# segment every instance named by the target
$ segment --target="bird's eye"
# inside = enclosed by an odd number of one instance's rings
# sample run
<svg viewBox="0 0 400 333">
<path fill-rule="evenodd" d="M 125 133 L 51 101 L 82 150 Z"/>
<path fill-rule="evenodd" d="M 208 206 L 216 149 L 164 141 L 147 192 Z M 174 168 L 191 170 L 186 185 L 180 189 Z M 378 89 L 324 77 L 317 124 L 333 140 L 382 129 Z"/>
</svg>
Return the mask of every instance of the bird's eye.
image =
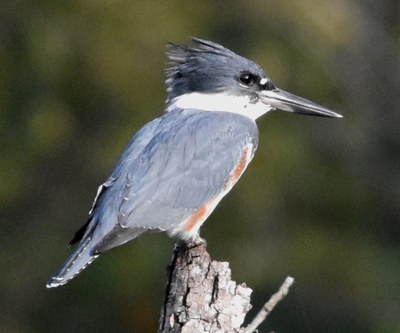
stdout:
<svg viewBox="0 0 400 333">
<path fill-rule="evenodd" d="M 253 84 L 254 84 L 255 80 L 256 80 L 254 75 L 250 73 L 246 72 L 241 74 L 240 73 L 239 79 L 240 83 L 245 84 L 243 85 L 249 86 Z"/>
</svg>

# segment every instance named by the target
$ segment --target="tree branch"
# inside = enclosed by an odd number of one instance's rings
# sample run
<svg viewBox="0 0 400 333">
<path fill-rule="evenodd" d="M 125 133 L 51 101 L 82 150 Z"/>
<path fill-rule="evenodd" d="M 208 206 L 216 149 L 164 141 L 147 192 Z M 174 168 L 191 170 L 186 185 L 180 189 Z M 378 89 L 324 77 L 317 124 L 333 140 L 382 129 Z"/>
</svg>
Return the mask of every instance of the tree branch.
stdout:
<svg viewBox="0 0 400 333">
<path fill-rule="evenodd" d="M 249 333 L 254 331 L 284 296 L 293 282 L 293 279 L 288 277 L 278 292 L 264 305 L 263 309 L 246 329 L 241 326 L 247 313 L 251 309 L 250 298 L 252 290 L 243 283 L 238 285 L 231 278 L 231 271 L 227 262 L 212 261 L 206 250 L 206 244 L 192 244 L 178 243 L 175 247 L 171 263 L 168 268 L 168 281 L 159 324 L 158 333 L 221 333 L 225 332 L 234 333 Z"/>
</svg>

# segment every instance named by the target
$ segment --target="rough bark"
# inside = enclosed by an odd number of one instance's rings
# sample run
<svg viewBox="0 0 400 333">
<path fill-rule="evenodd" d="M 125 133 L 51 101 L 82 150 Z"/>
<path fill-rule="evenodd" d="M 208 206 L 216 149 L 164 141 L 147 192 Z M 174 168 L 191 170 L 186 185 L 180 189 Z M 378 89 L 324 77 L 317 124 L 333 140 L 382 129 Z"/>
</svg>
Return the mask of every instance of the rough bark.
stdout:
<svg viewBox="0 0 400 333">
<path fill-rule="evenodd" d="M 243 283 L 238 285 L 231 278 L 231 271 L 227 262 L 211 261 L 210 255 L 206 252 L 206 244 L 197 245 L 180 243 L 176 245 L 171 263 L 168 268 L 168 279 L 165 298 L 162 310 L 158 333 L 177 332 L 186 333 L 191 332 L 202 333 L 243 332 L 244 330 L 241 326 L 247 313 L 251 309 L 250 297 L 252 290 Z"/>
<path fill-rule="evenodd" d="M 238 285 L 231 278 L 231 271 L 227 262 L 212 261 L 206 250 L 206 243 L 192 244 L 179 243 L 175 247 L 172 260 L 168 268 L 168 281 L 159 326 L 158 333 L 200 333 L 204 332 L 213 333 L 251 333 L 256 332 L 259 325 L 264 321 L 274 308 L 287 294 L 294 281 L 292 277 L 288 276 L 279 289 L 268 301 L 246 328 L 241 326 L 247 313 L 251 308 L 250 297 L 252 290 L 243 283 Z"/>
</svg>

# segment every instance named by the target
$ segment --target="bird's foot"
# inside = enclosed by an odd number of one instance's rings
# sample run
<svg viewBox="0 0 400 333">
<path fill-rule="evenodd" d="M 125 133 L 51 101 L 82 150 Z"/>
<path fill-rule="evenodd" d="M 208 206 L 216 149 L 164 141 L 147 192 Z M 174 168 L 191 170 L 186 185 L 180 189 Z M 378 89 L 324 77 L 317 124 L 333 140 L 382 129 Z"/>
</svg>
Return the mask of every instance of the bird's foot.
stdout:
<svg viewBox="0 0 400 333">
<path fill-rule="evenodd" d="M 187 244 L 188 248 L 192 248 L 207 244 L 207 242 L 204 238 L 200 237 L 200 235 L 198 232 L 195 237 L 189 242 Z"/>
</svg>

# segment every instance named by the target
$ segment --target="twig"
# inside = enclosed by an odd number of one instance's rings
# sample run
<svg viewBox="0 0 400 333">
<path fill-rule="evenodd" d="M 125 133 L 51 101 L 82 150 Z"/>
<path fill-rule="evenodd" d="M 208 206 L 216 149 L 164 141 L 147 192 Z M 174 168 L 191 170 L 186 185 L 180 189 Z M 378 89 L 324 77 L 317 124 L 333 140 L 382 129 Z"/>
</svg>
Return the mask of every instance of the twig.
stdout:
<svg viewBox="0 0 400 333">
<path fill-rule="evenodd" d="M 250 324 L 245 328 L 244 333 L 250 333 L 254 332 L 257 328 L 266 318 L 271 312 L 274 308 L 288 293 L 289 289 L 294 282 L 294 278 L 288 276 L 283 283 L 278 291 L 273 295 L 271 297 L 267 303 L 265 303 L 263 307 Z"/>
</svg>

